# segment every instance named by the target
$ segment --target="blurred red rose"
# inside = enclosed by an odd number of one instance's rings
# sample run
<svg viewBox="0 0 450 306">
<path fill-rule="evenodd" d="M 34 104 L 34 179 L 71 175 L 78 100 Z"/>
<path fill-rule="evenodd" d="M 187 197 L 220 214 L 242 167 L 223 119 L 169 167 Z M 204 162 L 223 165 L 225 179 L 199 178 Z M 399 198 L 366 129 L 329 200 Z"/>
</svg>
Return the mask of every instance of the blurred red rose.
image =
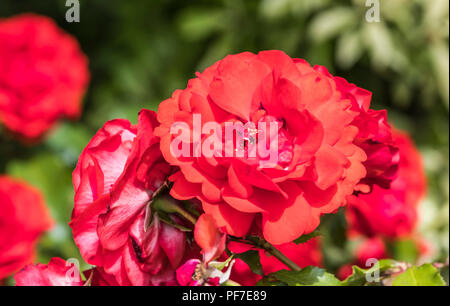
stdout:
<svg viewBox="0 0 450 306">
<path fill-rule="evenodd" d="M 148 206 L 153 194 L 162 186 L 171 170 L 170 166 L 163 160 L 159 148 L 159 140 L 153 134 L 153 128 L 156 124 L 156 113 L 144 110 L 139 115 L 138 126 L 133 126 L 126 120 L 114 120 L 106 123 L 102 129 L 98 131 L 81 155 L 73 175 L 73 180 L 75 191 L 75 204 L 71 224 L 75 241 L 83 257 L 88 263 L 101 267 L 106 274 L 113 275 L 119 285 L 155 285 L 175 283 L 175 270 L 183 258 L 185 246 L 185 233 L 162 222 L 156 214 L 152 214 Z"/>
<path fill-rule="evenodd" d="M 300 267 L 303 268 L 309 266 L 316 266 L 320 267 L 322 264 L 322 255 L 320 249 L 320 241 L 318 238 L 314 238 L 304 243 L 296 244 L 292 242 L 286 244 L 275 246 L 279 251 L 285 255 Z M 260 275 L 253 273 L 245 262 L 237 258 L 232 270 L 230 279 L 237 282 L 242 285 L 247 286 L 253 286 L 262 278 Z M 260 255 L 262 268 L 265 275 L 284 269 L 289 269 L 286 265 L 281 262 L 275 257 L 260 249 L 254 249 L 258 250 Z M 243 243 L 233 242 L 229 242 L 227 246 L 233 253 L 242 253 L 251 249 L 252 247 Z"/>
<path fill-rule="evenodd" d="M 52 258 L 48 264 L 43 264 L 29 265 L 15 275 L 14 278 L 16 282 L 16 286 L 82 286 L 83 284 L 80 273 L 77 267 L 72 263 L 67 262 L 60 258 Z"/>
<path fill-rule="evenodd" d="M 0 280 L 12 274 L 20 269 L 25 265 L 31 263 L 34 258 L 36 244 L 40 235 L 51 227 L 53 223 L 40 192 L 36 189 L 21 181 L 4 176 L 0 176 Z"/>
<path fill-rule="evenodd" d="M 177 90 L 171 98 L 161 103 L 158 112 L 158 121 L 162 124 L 154 132 L 161 137 L 161 150 L 166 160 L 172 165 L 179 166 L 180 171 L 170 178 L 174 183 L 171 194 L 178 199 L 196 198 L 201 200 L 204 211 L 214 217 L 218 226 L 225 229 L 226 233 L 235 236 L 242 236 L 247 233 L 257 215 L 262 215 L 261 221 L 264 238 L 274 244 L 287 243 L 315 229 L 322 214 L 332 213 L 346 203 L 345 198 L 353 193 L 356 185 L 367 174 L 363 163 L 367 156 L 354 142 L 359 130 L 352 123 L 361 111 L 352 107 L 352 101 L 341 92 L 335 80 L 319 66 L 312 67 L 304 60 L 291 58 L 280 51 L 265 51 L 256 55 L 248 52 L 229 56 L 210 67 L 189 82 L 186 90 Z M 176 157 L 173 153 L 174 139 L 180 140 L 177 135 L 171 134 L 171 128 L 182 122 L 195 136 L 193 120 L 200 113 L 202 122 L 217 122 L 223 126 L 230 122 L 250 123 L 278 123 L 278 131 L 274 131 L 279 144 L 276 148 L 278 163 L 272 167 L 261 167 L 261 162 L 265 161 L 261 154 L 253 158 L 247 149 L 260 133 L 254 130 L 243 136 L 245 140 L 238 145 L 246 152 L 244 157 L 227 158 L 226 153 L 219 156 Z M 200 148 L 200 144 L 192 138 L 180 139 L 194 152 Z M 367 108 L 370 98 L 365 102 Z"/>
<path fill-rule="evenodd" d="M 420 201 L 424 196 L 426 188 L 426 179 L 420 154 L 415 147 L 411 139 L 406 133 L 394 130 L 393 136 L 394 136 L 395 145 L 399 148 L 400 160 L 397 178 L 391 184 L 390 189 L 385 189 L 375 186 L 370 194 L 361 194 L 349 197 L 349 204 L 347 208 L 347 217 L 351 232 L 355 232 L 370 237 L 381 235 L 390 238 L 395 238 L 407 236 L 411 234 L 417 222 L 417 207 Z"/>
<path fill-rule="evenodd" d="M 53 126 L 60 117 L 76 118 L 80 115 L 82 98 L 88 85 L 89 75 L 86 56 L 82 52 L 75 38 L 61 30 L 50 18 L 32 14 L 25 14 L 0 20 L 0 123 L 4 124 L 9 130 L 27 139 L 36 139 Z"/>
</svg>

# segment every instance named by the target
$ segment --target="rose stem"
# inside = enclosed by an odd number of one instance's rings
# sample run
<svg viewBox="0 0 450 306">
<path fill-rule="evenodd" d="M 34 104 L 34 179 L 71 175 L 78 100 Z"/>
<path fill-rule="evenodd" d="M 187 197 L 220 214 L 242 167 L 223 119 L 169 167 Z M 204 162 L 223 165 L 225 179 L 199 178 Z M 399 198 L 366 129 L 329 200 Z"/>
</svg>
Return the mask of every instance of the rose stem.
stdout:
<svg viewBox="0 0 450 306">
<path fill-rule="evenodd" d="M 179 214 L 183 217 L 189 221 L 194 225 L 196 224 L 197 219 L 189 213 L 189 212 L 177 205 L 174 205 L 174 211 Z"/>
<path fill-rule="evenodd" d="M 251 236 L 246 238 L 246 240 L 242 240 L 238 238 L 234 237 L 230 237 L 230 239 L 235 241 L 244 243 L 252 245 L 265 250 L 275 257 L 291 269 L 291 270 L 296 271 L 301 271 L 301 268 L 296 264 L 268 242 L 264 240 L 257 237 L 251 237 Z"/>
<path fill-rule="evenodd" d="M 164 207 L 161 207 L 163 211 L 167 212 L 168 213 L 177 213 L 189 221 L 194 225 L 196 224 L 197 219 L 193 216 L 187 211 L 178 205 L 169 201 L 164 201 Z M 160 194 L 161 194 L 165 191 L 170 189 L 172 184 L 167 181 L 165 183 L 161 185 L 161 186 L 158 190 L 157 189 L 153 195 L 152 200 L 158 198 Z"/>
</svg>

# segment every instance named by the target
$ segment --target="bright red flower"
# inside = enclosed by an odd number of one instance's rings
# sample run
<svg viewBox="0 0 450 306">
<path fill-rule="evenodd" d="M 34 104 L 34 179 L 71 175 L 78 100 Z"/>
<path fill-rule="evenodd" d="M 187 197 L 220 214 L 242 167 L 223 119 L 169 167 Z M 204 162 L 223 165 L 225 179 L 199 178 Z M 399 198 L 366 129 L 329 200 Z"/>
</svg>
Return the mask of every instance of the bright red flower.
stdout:
<svg viewBox="0 0 450 306">
<path fill-rule="evenodd" d="M 34 257 L 36 244 L 40 235 L 51 227 L 53 223 L 42 196 L 38 190 L 21 181 L 4 176 L 0 176 L 0 280 L 17 271 L 27 264 L 31 263 Z"/>
<path fill-rule="evenodd" d="M 52 258 L 48 265 L 38 264 L 34 265 L 30 264 L 14 276 L 16 282 L 16 286 L 82 286 L 83 284 L 78 268 L 73 263 L 69 263 L 62 259 L 58 258 Z"/>
<path fill-rule="evenodd" d="M 82 98 L 85 92 L 89 79 L 89 74 L 86 57 L 82 52 L 75 38 L 61 30 L 50 18 L 31 14 L 26 14 L 0 20 L 0 123 L 4 124 L 9 130 L 22 136 L 27 139 L 36 139 L 53 126 L 56 121 L 62 117 L 76 118 L 80 115 Z"/>
<path fill-rule="evenodd" d="M 353 125 L 357 126 L 359 131 L 354 142 L 363 149 L 367 156 L 367 160 L 363 163 L 366 169 L 367 173 L 358 186 L 358 191 L 366 193 L 370 191 L 374 183 L 383 188 L 388 189 L 392 180 L 396 177 L 398 168 L 399 158 L 398 148 L 395 146 L 390 125 L 387 120 L 387 112 L 384 110 L 377 111 L 369 109 L 372 93 L 353 84 L 349 83 L 344 79 L 339 77 L 334 77 L 338 91 L 342 92 L 342 97 L 351 101 L 351 108 L 359 113 L 352 123 Z M 332 77 L 324 67 L 323 72 Z"/>
<path fill-rule="evenodd" d="M 402 237 L 412 234 L 417 221 L 417 207 L 420 201 L 424 197 L 426 186 L 426 179 L 420 154 L 415 147 L 412 141 L 406 133 L 394 130 L 393 134 L 394 138 L 395 144 L 399 149 L 400 160 L 397 178 L 391 184 L 390 189 L 385 189 L 375 186 L 370 194 L 360 194 L 356 196 L 350 196 L 348 200 L 349 204 L 347 208 L 347 217 L 351 231 L 359 233 L 369 237 L 380 235 L 391 238 Z"/>
<path fill-rule="evenodd" d="M 295 244 L 293 242 L 277 246 L 276 247 L 279 251 L 285 255 L 295 263 L 302 268 L 309 266 L 322 266 L 322 255 L 320 249 L 320 242 L 318 238 L 314 238 L 305 243 Z M 253 286 L 262 278 L 261 276 L 252 272 L 247 264 L 240 259 L 237 259 L 233 267 L 230 279 L 237 282 L 242 285 L 247 286 Z M 263 250 L 259 249 L 254 250 L 258 250 L 260 255 L 262 268 L 265 275 L 284 269 L 289 269 L 288 267 L 272 255 L 268 254 Z M 252 247 L 243 243 L 229 242 L 227 246 L 233 253 L 242 253 L 251 249 Z"/>
<path fill-rule="evenodd" d="M 257 215 L 261 216 L 261 225 L 265 239 L 274 244 L 286 243 L 314 230 L 319 225 L 319 218 L 322 214 L 334 212 L 345 203 L 345 198 L 353 192 L 357 183 L 367 174 L 362 162 L 366 159 L 365 152 L 354 143 L 359 129 L 352 123 L 361 111 L 352 109 L 352 102 L 339 88 L 335 80 L 319 66 L 312 67 L 304 60 L 291 58 L 280 51 L 265 51 L 256 55 L 248 52 L 229 56 L 210 67 L 189 82 L 186 90 L 177 90 L 171 98 L 161 103 L 158 112 L 158 121 L 162 124 L 154 131 L 161 139 L 161 149 L 165 160 L 181 169 L 170 178 L 174 183 L 171 193 L 177 199 L 199 198 L 205 212 L 213 216 L 219 226 L 232 236 L 242 236 L 247 233 Z M 173 153 L 174 139 L 180 139 L 169 130 L 181 122 L 194 136 L 180 140 L 194 153 L 199 151 L 193 119 L 199 114 L 203 122 L 215 122 L 225 126 L 228 122 L 253 123 L 276 123 L 278 127 L 274 134 L 252 130 L 240 136 L 244 139 L 238 146 L 244 151 L 245 157 L 228 157 L 220 151 L 221 156 L 176 157 Z M 259 167 L 265 160 L 262 154 L 252 157 L 249 147 L 260 134 L 268 138 L 277 135 L 278 144 L 275 148 L 278 163 L 272 167 Z M 200 142 L 205 145 L 205 136 Z M 229 139 L 220 138 L 224 143 Z"/>
<path fill-rule="evenodd" d="M 153 134 L 153 129 L 156 124 L 156 113 L 144 110 L 139 115 L 138 126 L 132 126 L 127 120 L 114 120 L 106 123 L 102 129 L 96 134 L 80 156 L 78 164 L 73 174 L 73 181 L 75 189 L 75 205 L 71 225 L 76 243 L 84 259 L 89 263 L 103 268 L 104 272 L 114 276 L 119 285 L 154 285 L 175 283 L 175 270 L 183 258 L 185 246 L 185 233 L 162 222 L 157 214 L 152 213 L 148 207 L 153 195 L 163 184 L 172 168 L 163 160 L 159 148 L 159 140 Z"/>
</svg>

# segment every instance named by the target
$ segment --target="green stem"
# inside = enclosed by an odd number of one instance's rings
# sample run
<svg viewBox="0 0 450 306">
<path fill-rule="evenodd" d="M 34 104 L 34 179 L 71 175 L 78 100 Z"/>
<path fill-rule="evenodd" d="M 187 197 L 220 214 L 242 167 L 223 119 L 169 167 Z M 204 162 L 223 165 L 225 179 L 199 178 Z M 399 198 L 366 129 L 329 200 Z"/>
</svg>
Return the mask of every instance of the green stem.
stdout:
<svg viewBox="0 0 450 306">
<path fill-rule="evenodd" d="M 247 237 L 243 240 L 235 237 L 229 238 L 232 240 L 239 242 L 244 243 L 255 246 L 259 248 L 263 249 L 275 257 L 280 261 L 283 263 L 292 270 L 295 271 L 300 271 L 301 269 L 299 266 L 282 253 L 272 245 L 268 242 L 263 239 L 258 238 L 260 237 L 248 236 L 250 237 Z"/>
<path fill-rule="evenodd" d="M 179 205 L 171 201 L 164 197 L 160 197 L 160 195 L 171 187 L 171 183 L 166 182 L 157 190 L 156 190 L 152 197 L 152 207 L 156 209 L 156 210 L 160 210 L 167 213 L 176 213 L 180 215 L 186 219 L 194 225 L 196 224 L 197 219 Z"/>
<path fill-rule="evenodd" d="M 195 217 L 197 218 L 200 217 L 201 213 L 194 208 L 189 201 L 182 201 L 182 204 L 185 210 L 186 210 Z"/>
<path fill-rule="evenodd" d="M 179 214 L 190 222 L 194 225 L 196 224 L 197 219 L 193 216 L 187 211 L 179 206 L 175 204 L 174 205 L 174 211 Z"/>
<path fill-rule="evenodd" d="M 161 211 L 167 213 L 167 214 L 176 213 L 180 215 L 186 219 L 194 225 L 196 224 L 197 219 L 184 209 L 177 204 L 172 202 L 171 200 L 164 198 L 159 198 L 153 203 L 153 207 L 158 211 Z"/>
</svg>

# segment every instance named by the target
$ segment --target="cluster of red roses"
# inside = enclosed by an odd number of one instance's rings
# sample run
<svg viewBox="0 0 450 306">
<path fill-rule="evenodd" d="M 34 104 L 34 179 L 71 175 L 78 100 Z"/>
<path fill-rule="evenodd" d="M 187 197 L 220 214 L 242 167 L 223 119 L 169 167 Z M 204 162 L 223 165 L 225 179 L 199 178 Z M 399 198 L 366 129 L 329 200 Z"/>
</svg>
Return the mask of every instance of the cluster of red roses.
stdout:
<svg viewBox="0 0 450 306">
<path fill-rule="evenodd" d="M 292 58 L 280 51 L 265 51 L 258 54 L 244 53 L 228 56 L 190 80 L 186 89 L 175 91 L 171 98 L 161 103 L 157 112 L 141 110 L 136 126 L 123 119 L 110 120 L 98 131 L 83 151 L 73 174 L 75 204 L 70 224 L 75 241 L 85 261 L 95 267 L 85 272 L 86 282 L 77 274 L 73 277 L 73 267 L 56 258 L 47 265 L 28 266 L 14 277 L 18 285 L 180 285 L 217 285 L 232 281 L 251 286 L 260 278 L 242 260 L 224 261 L 233 253 L 241 253 L 259 247 L 250 243 L 254 237 L 271 244 L 299 266 L 321 265 L 320 241 L 313 239 L 303 244 L 295 244 L 294 240 L 315 230 L 319 225 L 321 216 L 335 212 L 346 204 L 351 229 L 369 237 L 405 235 L 410 233 L 416 220 L 416 206 L 423 193 L 424 180 L 419 155 L 405 135 L 391 131 L 385 111 L 370 110 L 371 93 L 332 75 L 322 66 L 311 67 L 305 60 Z M 260 157 L 194 156 L 190 157 L 173 155 L 172 142 L 177 136 L 170 132 L 173 125 L 181 122 L 193 131 L 193 116 L 198 115 L 223 127 L 228 122 L 276 122 L 278 164 L 268 168 L 259 167 Z M 265 274 L 285 268 L 284 263 L 260 250 L 261 266 Z M 15 92 L 0 88 L 0 118 L 7 122 L 4 109 L 2 97 Z M 197 143 L 189 136 L 182 141 L 194 151 Z"/>
</svg>

